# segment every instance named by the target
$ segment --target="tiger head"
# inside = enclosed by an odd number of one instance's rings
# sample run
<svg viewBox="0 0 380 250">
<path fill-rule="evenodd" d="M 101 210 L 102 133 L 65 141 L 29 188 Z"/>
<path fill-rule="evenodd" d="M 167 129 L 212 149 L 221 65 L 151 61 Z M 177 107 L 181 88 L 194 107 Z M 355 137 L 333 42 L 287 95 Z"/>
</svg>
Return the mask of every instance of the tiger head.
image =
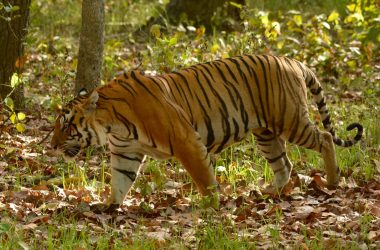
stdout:
<svg viewBox="0 0 380 250">
<path fill-rule="evenodd" d="M 96 104 L 99 98 L 98 94 L 95 90 L 90 94 L 86 89 L 82 89 L 76 98 L 71 101 L 61 109 L 55 123 L 53 136 L 51 142 L 51 147 L 57 150 L 63 152 L 65 158 L 73 158 L 79 153 L 81 149 L 85 148 L 91 145 L 93 140 L 97 140 L 95 131 L 89 126 L 93 112 L 96 108 Z"/>
</svg>

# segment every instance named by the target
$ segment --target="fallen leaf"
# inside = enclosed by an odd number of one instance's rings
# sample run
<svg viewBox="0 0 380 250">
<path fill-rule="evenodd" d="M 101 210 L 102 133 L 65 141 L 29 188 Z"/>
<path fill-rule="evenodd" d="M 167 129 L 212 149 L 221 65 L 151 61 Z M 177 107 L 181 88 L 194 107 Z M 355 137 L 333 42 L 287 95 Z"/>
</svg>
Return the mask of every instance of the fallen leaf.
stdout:
<svg viewBox="0 0 380 250">
<path fill-rule="evenodd" d="M 296 206 L 296 210 L 294 214 L 295 218 L 301 220 L 306 219 L 314 210 L 314 208 L 310 206 L 306 205 L 303 206 L 297 207 Z"/>
<path fill-rule="evenodd" d="M 49 188 L 45 185 L 38 185 L 31 188 L 34 190 L 44 190 L 49 191 Z"/>
<path fill-rule="evenodd" d="M 337 191 L 335 190 L 330 190 L 326 187 L 326 183 L 328 183 L 319 175 L 315 175 L 311 178 L 313 178 L 312 182 L 309 185 L 310 188 L 311 186 L 314 190 L 319 191 L 330 196 L 334 194 Z"/>
<path fill-rule="evenodd" d="M 42 216 L 38 216 L 30 220 L 30 223 L 36 223 L 34 224 L 44 223 L 48 222 L 48 221 L 50 217 L 50 215 L 40 215 Z"/>
<path fill-rule="evenodd" d="M 370 241 L 375 241 L 379 239 L 380 239 L 380 231 L 370 231 L 367 236 L 367 239 Z"/>
<path fill-rule="evenodd" d="M 154 239 L 162 243 L 163 243 L 168 239 L 169 239 L 171 235 L 169 235 L 171 234 L 165 231 L 160 231 L 158 232 L 147 232 L 146 235 L 148 238 Z"/>
</svg>

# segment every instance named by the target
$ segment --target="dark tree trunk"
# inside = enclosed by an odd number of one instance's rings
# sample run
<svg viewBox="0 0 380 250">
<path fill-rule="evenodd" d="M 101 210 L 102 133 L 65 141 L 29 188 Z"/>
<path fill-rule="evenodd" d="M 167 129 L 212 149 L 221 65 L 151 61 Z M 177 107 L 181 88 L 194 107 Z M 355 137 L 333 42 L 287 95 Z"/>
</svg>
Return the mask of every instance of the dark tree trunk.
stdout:
<svg viewBox="0 0 380 250">
<path fill-rule="evenodd" d="M 82 24 L 80 38 L 77 72 L 75 86 L 75 93 L 76 95 L 83 87 L 90 91 L 99 85 L 101 80 L 101 73 L 103 58 L 104 30 L 104 11 L 105 5 L 104 0 L 83 0 L 82 5 Z"/>
<path fill-rule="evenodd" d="M 24 60 L 23 56 L 24 48 L 24 40 L 27 33 L 27 27 L 29 15 L 30 0 L 9 0 L 7 1 L 2 1 L 5 6 L 19 6 L 18 10 L 7 12 L 4 9 L 0 10 L 0 100 L 4 100 L 12 91 L 11 97 L 15 104 L 15 109 L 20 109 L 24 108 L 24 100 L 23 85 L 19 84 L 12 93 L 13 88 L 10 85 L 11 76 L 15 73 L 21 73 Z"/>
<path fill-rule="evenodd" d="M 229 16 L 234 19 L 239 19 L 239 10 L 235 7 L 229 4 L 229 2 L 235 2 L 243 5 L 245 2 L 245 0 L 237 0 L 233 1 L 223 0 L 209 0 L 205 1 L 201 0 L 171 0 L 167 6 L 166 9 L 170 22 L 176 24 L 184 17 L 189 20 L 194 21 L 196 25 L 204 25 L 208 31 L 211 31 L 211 27 L 213 26 L 213 18 L 219 7 L 219 15 Z M 219 26 L 223 26 L 223 24 L 218 24 Z"/>
</svg>

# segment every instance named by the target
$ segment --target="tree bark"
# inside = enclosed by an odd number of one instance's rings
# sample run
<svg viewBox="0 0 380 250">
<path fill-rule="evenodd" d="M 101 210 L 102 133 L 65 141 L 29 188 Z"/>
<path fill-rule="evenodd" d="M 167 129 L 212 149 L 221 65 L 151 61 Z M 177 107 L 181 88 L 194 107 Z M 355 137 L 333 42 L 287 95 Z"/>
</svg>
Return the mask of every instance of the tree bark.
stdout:
<svg viewBox="0 0 380 250">
<path fill-rule="evenodd" d="M 225 15 L 235 19 L 239 19 L 239 10 L 235 7 L 230 6 L 227 0 L 209 0 L 205 1 L 201 0 L 171 0 L 166 7 L 167 14 L 171 23 L 176 24 L 180 21 L 182 16 L 185 15 L 188 20 L 194 21 L 196 25 L 204 25 L 209 32 L 210 32 L 213 25 L 213 17 L 219 7 L 221 11 L 223 11 Z M 246 0 L 235 0 L 236 3 L 244 5 Z"/>
<path fill-rule="evenodd" d="M 6 12 L 3 8 L 0 13 L 0 101 L 3 100 L 12 92 L 11 97 L 13 99 L 16 109 L 24 109 L 24 95 L 23 91 L 24 89 L 23 84 L 19 84 L 14 91 L 10 84 L 11 76 L 15 73 L 21 73 L 23 66 L 24 59 L 23 55 L 24 51 L 24 42 L 27 32 L 27 27 L 29 15 L 30 0 L 10 0 L 6 1 L 2 1 L 5 6 L 19 6 L 18 10 Z"/>
<path fill-rule="evenodd" d="M 82 5 L 82 24 L 81 28 L 79 52 L 76 78 L 75 85 L 75 95 L 83 88 L 85 88 L 89 91 L 100 85 L 101 79 L 101 73 L 103 58 L 104 30 L 105 15 L 104 12 L 105 5 L 104 0 L 83 0 Z"/>
</svg>

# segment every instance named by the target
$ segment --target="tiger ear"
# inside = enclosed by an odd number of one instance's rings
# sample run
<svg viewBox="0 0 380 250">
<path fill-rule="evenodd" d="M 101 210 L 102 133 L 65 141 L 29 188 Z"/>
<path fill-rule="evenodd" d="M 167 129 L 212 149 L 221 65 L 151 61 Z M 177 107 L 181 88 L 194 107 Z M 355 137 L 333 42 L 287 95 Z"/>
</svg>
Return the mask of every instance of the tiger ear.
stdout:
<svg viewBox="0 0 380 250">
<path fill-rule="evenodd" d="M 90 95 L 82 106 L 85 111 L 91 112 L 95 110 L 97 106 L 98 98 L 99 100 L 99 95 L 97 91 L 95 89 Z"/>
</svg>

